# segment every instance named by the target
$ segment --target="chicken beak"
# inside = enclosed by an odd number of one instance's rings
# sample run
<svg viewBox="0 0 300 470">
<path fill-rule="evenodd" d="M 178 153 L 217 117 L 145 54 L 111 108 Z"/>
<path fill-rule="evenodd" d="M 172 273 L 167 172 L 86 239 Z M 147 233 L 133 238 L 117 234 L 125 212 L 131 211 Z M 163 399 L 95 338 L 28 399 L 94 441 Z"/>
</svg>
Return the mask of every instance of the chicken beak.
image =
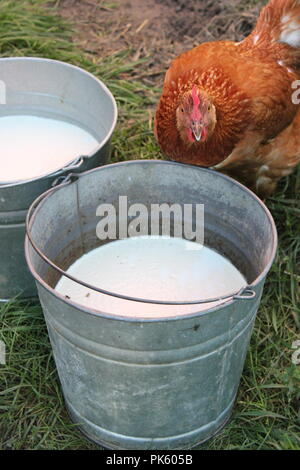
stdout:
<svg viewBox="0 0 300 470">
<path fill-rule="evenodd" d="M 192 129 L 193 134 L 197 142 L 200 142 L 202 137 L 203 127 L 201 123 L 196 122 L 196 123 L 193 124 Z"/>
</svg>

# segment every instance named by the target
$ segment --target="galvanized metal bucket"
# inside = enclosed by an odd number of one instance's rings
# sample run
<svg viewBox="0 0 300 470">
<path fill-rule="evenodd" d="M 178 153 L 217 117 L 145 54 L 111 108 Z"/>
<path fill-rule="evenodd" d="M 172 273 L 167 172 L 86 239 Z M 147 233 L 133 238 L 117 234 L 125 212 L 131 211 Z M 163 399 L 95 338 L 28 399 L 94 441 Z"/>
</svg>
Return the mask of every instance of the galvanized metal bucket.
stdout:
<svg viewBox="0 0 300 470">
<path fill-rule="evenodd" d="M 54 181 L 73 171 L 85 171 L 104 164 L 109 158 L 111 136 L 116 124 L 117 116 L 117 107 L 113 96 L 103 83 L 91 74 L 79 68 L 63 62 L 39 58 L 1 58 L 0 63 L 0 82 L 5 85 L 5 103 L 1 101 L 0 108 L 0 116 L 23 114 L 30 114 L 71 120 L 92 133 L 99 143 L 87 156 L 76 155 L 65 167 L 53 172 L 34 179 L 8 184 L 1 184 L 1 170 L 0 178 L 0 303 L 16 296 L 23 297 L 31 297 L 37 295 L 36 287 L 28 270 L 24 255 L 25 219 L 27 211 L 31 203 L 41 194 L 50 188 Z"/>
<path fill-rule="evenodd" d="M 207 169 L 163 161 L 133 161 L 103 167 L 68 179 L 59 187 L 51 190 L 34 203 L 28 216 L 25 249 L 28 265 L 36 280 L 66 404 L 72 418 L 90 439 L 109 448 L 120 449 L 176 449 L 189 448 L 213 436 L 229 419 L 236 396 L 253 325 L 267 274 L 273 262 L 277 245 L 277 236 L 273 219 L 264 205 L 254 194 L 232 179 Z M 130 203 L 159 204 L 164 202 L 186 204 L 205 204 L 205 243 L 229 258 L 246 277 L 249 285 L 243 292 L 228 296 L 221 305 L 195 314 L 170 318 L 142 319 L 118 317 L 111 311 L 101 312 L 83 307 L 57 293 L 54 288 L 62 273 L 79 257 L 99 245 L 96 233 L 96 209 L 100 202 L 117 205 L 119 195 L 127 195 Z"/>
</svg>

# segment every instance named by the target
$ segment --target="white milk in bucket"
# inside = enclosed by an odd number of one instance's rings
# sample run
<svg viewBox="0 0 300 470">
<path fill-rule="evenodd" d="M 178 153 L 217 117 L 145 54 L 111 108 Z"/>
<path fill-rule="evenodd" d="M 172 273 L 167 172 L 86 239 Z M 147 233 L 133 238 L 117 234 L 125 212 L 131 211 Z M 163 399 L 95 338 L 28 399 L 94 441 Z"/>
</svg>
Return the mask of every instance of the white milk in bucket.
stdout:
<svg viewBox="0 0 300 470">
<path fill-rule="evenodd" d="M 76 124 L 62 120 L 39 116 L 29 115 L 16 115 L 0 116 L 0 183 L 3 182 L 7 183 L 31 179 L 55 172 L 82 155 L 90 154 L 96 148 L 99 143 L 94 136 Z"/>
<path fill-rule="evenodd" d="M 96 287 L 112 292 L 136 298 L 166 301 L 188 301 L 214 299 L 239 292 L 247 283 L 245 278 L 230 261 L 215 251 L 205 246 L 195 250 L 195 243 L 178 238 L 141 236 L 111 242 L 94 249 L 80 258 L 70 266 L 67 272 L 74 277 Z M 190 314 L 209 309 L 223 303 L 222 299 L 216 302 L 193 305 L 160 305 L 134 302 L 102 294 L 82 286 L 63 276 L 57 284 L 56 289 L 60 294 L 81 305 L 106 313 L 110 313 L 120 316 L 131 316 L 145 318 L 155 318 Z"/>
</svg>

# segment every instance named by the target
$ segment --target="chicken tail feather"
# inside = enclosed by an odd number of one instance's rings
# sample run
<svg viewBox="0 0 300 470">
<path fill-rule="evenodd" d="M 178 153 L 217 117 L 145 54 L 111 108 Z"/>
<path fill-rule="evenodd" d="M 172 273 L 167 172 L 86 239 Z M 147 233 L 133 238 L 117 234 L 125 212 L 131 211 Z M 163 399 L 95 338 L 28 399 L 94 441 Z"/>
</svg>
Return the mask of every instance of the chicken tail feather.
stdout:
<svg viewBox="0 0 300 470">
<path fill-rule="evenodd" d="M 275 42 L 284 43 L 295 48 L 300 47 L 300 0 L 270 0 L 269 4 L 262 10 L 255 29 L 251 35 L 251 39 L 253 40 L 254 44 L 258 44 L 262 39 L 266 40 L 267 39 L 274 43 Z"/>
</svg>

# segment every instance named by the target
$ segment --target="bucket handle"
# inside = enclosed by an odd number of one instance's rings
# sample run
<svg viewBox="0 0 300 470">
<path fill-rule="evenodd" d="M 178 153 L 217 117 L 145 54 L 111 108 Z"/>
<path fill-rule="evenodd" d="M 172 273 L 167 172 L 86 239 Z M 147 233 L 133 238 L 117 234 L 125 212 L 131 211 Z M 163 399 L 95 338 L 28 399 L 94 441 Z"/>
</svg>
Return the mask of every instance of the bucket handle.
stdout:
<svg viewBox="0 0 300 470">
<path fill-rule="evenodd" d="M 120 298 L 124 300 L 148 304 L 169 305 L 179 306 L 182 305 L 194 305 L 224 301 L 223 304 L 232 300 L 253 300 L 256 296 L 256 292 L 249 286 L 244 287 L 238 292 L 232 294 L 211 299 L 204 299 L 192 301 L 164 301 L 149 299 L 137 298 L 120 294 L 96 287 L 74 277 L 59 267 L 44 254 L 37 246 L 31 236 L 30 229 L 30 225 L 34 212 L 42 201 L 49 195 L 64 186 L 75 182 L 80 178 L 81 174 L 70 173 L 66 176 L 61 176 L 54 181 L 52 185 L 53 187 L 38 197 L 29 208 L 26 219 L 26 235 L 33 249 L 45 263 L 63 276 L 80 285 L 94 291 L 113 297 Z"/>
<path fill-rule="evenodd" d="M 92 157 L 85 155 L 81 155 L 75 158 L 75 159 L 65 166 L 54 173 L 53 172 L 52 176 L 62 175 L 63 178 L 66 172 L 74 171 L 80 169 L 84 162 L 90 158 Z"/>
<path fill-rule="evenodd" d="M 68 165 L 65 166 L 61 171 L 63 172 L 72 170 L 76 170 L 80 168 L 87 159 L 91 157 L 85 156 L 79 156 L 72 162 Z"/>
<path fill-rule="evenodd" d="M 232 297 L 236 300 L 251 300 L 255 298 L 257 293 L 248 286 L 242 290 L 242 292 L 235 295 Z"/>
</svg>

